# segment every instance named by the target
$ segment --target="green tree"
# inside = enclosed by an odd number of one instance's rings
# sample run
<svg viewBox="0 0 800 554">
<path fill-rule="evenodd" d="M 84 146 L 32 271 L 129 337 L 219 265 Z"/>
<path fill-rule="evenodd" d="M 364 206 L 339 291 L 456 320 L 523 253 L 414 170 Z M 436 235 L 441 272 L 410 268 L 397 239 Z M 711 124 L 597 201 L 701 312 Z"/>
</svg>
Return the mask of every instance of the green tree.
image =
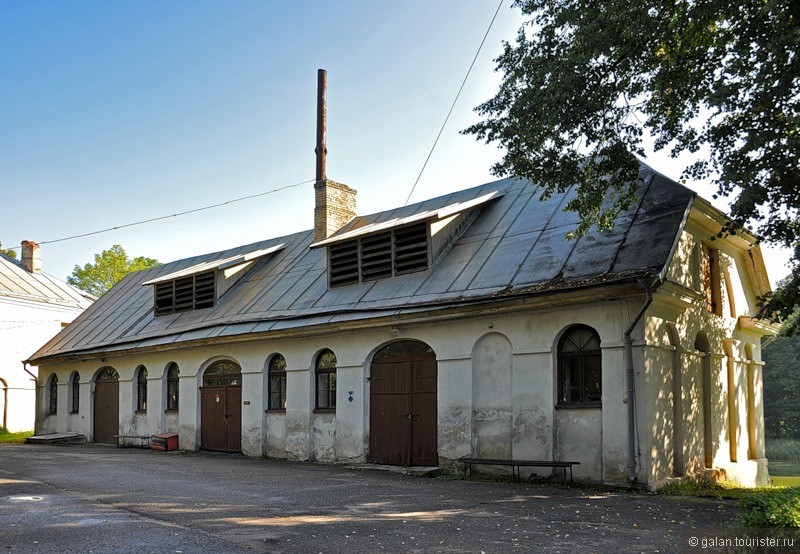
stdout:
<svg viewBox="0 0 800 554">
<path fill-rule="evenodd" d="M 765 363 L 763 375 L 764 391 L 764 414 L 766 435 L 771 438 L 800 438 L 800 334 L 790 337 L 780 337 L 762 350 L 762 358 Z"/>
<path fill-rule="evenodd" d="M 0 254 L 2 254 L 14 259 L 16 259 L 16 252 L 12 249 L 5 249 L 2 247 L 2 243 L 0 241 Z"/>
<path fill-rule="evenodd" d="M 504 158 L 492 168 L 497 175 L 514 174 L 544 185 L 546 195 L 575 186 L 578 194 L 566 207 L 581 215 L 577 235 L 594 226 L 606 229 L 633 200 L 645 132 L 651 136 L 656 150 L 667 148 L 673 158 L 685 152 L 697 155 L 704 146 L 710 153 L 685 168 L 683 178 L 713 180 L 719 195 L 732 199 L 730 220 L 721 234 L 734 233 L 746 224 L 766 241 L 792 249 L 791 276 L 779 290 L 763 299 L 762 313 L 775 319 L 788 318 L 800 304 L 800 51 L 800 3 L 795 0 L 724 0 L 662 2 L 633 0 L 516 0 L 515 4 L 528 18 L 513 43 L 506 43 L 496 63 L 504 78 L 497 95 L 475 109 L 486 119 L 464 131 L 505 148 Z"/>
<path fill-rule="evenodd" d="M 122 246 L 114 244 L 111 248 L 94 255 L 94 263 L 87 263 L 82 268 L 76 264 L 72 274 L 67 279 L 68 283 L 95 296 L 99 297 L 129 273 L 153 267 L 161 264 L 155 259 L 140 257 L 130 259 Z"/>
</svg>

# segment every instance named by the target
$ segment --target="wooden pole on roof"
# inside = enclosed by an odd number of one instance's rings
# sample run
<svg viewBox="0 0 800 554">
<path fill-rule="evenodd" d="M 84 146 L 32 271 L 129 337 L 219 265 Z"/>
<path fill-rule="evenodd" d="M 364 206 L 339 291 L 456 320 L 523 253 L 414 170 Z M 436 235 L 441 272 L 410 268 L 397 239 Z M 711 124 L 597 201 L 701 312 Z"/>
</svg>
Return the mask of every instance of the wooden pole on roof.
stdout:
<svg viewBox="0 0 800 554">
<path fill-rule="evenodd" d="M 326 142 L 327 80 L 327 72 L 323 69 L 318 69 L 317 111 L 317 145 L 315 150 L 316 156 L 316 182 L 326 181 L 326 157 L 327 153 Z"/>
</svg>

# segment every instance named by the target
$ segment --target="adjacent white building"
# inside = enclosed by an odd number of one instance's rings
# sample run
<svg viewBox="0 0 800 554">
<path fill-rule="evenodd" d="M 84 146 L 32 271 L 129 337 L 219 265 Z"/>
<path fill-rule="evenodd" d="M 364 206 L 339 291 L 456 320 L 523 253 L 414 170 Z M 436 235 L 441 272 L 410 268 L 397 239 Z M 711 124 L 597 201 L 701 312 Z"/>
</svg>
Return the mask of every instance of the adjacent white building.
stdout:
<svg viewBox="0 0 800 554">
<path fill-rule="evenodd" d="M 614 229 L 567 241 L 564 234 L 576 225 L 576 215 L 562 211 L 574 191 L 540 200 L 540 189 L 527 181 L 508 179 L 368 216 L 355 215 L 355 190 L 325 179 L 316 183 L 315 229 L 168 264 L 129 275 L 29 359 L 39 367 L 38 425 L 43 432 L 81 432 L 91 441 L 114 442 L 116 434 L 146 435 L 164 432 L 178 433 L 180 448 L 218 450 L 298 460 L 449 466 L 462 457 L 578 461 L 574 477 L 608 483 L 636 483 L 656 488 L 671 479 L 727 476 L 749 486 L 768 481 L 764 449 L 760 338 L 772 330 L 754 318 L 757 297 L 769 288 L 758 245 L 744 233 L 711 241 L 726 217 L 687 189 L 643 165 L 638 203 L 618 218 Z"/>
<path fill-rule="evenodd" d="M 24 367 L 22 362 L 91 304 L 91 298 L 83 292 L 52 276 L 42 272 L 40 248 L 35 242 L 23 241 L 21 262 L 0 254 L 0 411 L 0 427 L 13 432 L 34 430 L 35 412 L 35 383 L 36 367 Z"/>
</svg>

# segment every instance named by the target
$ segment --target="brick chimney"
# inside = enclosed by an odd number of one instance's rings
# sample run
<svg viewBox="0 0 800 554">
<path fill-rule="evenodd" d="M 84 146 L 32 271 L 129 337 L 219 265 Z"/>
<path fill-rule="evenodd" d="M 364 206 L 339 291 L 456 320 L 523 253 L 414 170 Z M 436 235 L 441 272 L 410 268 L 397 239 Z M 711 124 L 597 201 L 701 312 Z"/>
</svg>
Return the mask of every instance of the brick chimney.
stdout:
<svg viewBox="0 0 800 554">
<path fill-rule="evenodd" d="M 340 229 L 356 215 L 356 190 L 342 184 L 327 179 L 326 172 L 326 159 L 327 151 L 326 144 L 327 74 L 324 69 L 318 69 L 317 126 L 316 167 L 314 227 L 314 242 L 326 239 Z"/>
<path fill-rule="evenodd" d="M 41 273 L 42 269 L 41 254 L 41 249 L 38 243 L 31 241 L 22 241 L 21 246 L 22 246 L 21 261 L 22 266 L 30 273 Z"/>
<path fill-rule="evenodd" d="M 356 215 L 356 197 L 357 191 L 343 184 L 326 179 L 315 183 L 314 236 L 314 242 L 326 239 L 340 229 Z"/>
</svg>

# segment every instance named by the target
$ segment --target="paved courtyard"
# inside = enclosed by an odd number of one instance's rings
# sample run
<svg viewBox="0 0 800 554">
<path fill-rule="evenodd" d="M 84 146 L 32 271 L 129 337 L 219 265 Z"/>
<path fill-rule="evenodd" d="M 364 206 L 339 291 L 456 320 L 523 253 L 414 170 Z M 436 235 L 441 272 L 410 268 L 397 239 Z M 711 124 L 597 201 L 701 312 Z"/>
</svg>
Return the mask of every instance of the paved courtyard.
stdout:
<svg viewBox="0 0 800 554">
<path fill-rule="evenodd" d="M 232 552 L 552 552 L 665 552 L 690 551 L 690 537 L 708 537 L 733 524 L 736 504 L 732 501 L 678 498 L 584 486 L 458 480 L 400 475 L 390 472 L 209 453 L 166 453 L 92 445 L 66 446 L 0 445 L 0 552 Z"/>
</svg>

